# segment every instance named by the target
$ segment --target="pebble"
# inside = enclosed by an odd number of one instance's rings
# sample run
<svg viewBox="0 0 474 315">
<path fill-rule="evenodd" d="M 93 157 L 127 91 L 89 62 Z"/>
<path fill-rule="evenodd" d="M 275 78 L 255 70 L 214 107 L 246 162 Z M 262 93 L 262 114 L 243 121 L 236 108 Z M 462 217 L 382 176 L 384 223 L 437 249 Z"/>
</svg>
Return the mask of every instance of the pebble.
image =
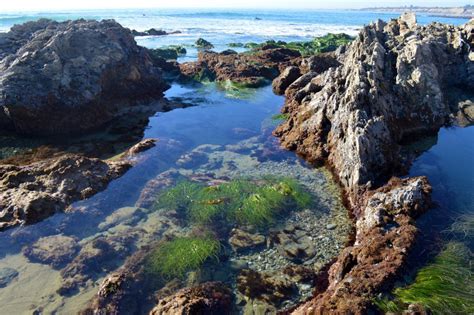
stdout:
<svg viewBox="0 0 474 315">
<path fill-rule="evenodd" d="M 326 228 L 329 230 L 333 230 L 338 226 L 335 224 L 328 224 Z"/>
</svg>

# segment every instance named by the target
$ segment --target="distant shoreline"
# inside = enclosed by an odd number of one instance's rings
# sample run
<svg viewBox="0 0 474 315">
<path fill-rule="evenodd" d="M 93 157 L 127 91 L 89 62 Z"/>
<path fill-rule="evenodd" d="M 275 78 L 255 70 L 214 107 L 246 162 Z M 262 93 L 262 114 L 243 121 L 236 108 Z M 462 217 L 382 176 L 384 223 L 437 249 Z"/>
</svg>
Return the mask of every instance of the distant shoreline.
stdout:
<svg viewBox="0 0 474 315">
<path fill-rule="evenodd" d="M 469 5 L 462 7 L 425 7 L 413 6 L 391 7 L 378 7 L 364 8 L 357 10 L 360 11 L 371 12 L 394 13 L 402 13 L 407 11 L 424 14 L 435 17 L 457 18 L 468 19 L 474 18 L 474 6 Z"/>
</svg>

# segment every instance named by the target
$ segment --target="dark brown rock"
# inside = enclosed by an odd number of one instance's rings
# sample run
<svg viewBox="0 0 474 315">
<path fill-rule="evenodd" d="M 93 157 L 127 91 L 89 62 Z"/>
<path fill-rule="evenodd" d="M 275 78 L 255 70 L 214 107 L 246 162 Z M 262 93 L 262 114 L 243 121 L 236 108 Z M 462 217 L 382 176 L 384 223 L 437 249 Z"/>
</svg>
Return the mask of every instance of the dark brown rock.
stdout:
<svg viewBox="0 0 474 315">
<path fill-rule="evenodd" d="M 0 126 L 7 126 L 19 133 L 31 135 L 45 135 L 80 132 L 96 128 L 113 119 L 121 109 L 134 105 L 136 101 L 162 97 L 164 91 L 169 87 L 162 79 L 161 70 L 153 65 L 146 50 L 137 45 L 130 31 L 112 20 L 94 21 L 81 20 L 62 22 L 42 19 L 38 21 L 13 26 L 9 32 L 0 34 Z"/>
<path fill-rule="evenodd" d="M 291 66 L 287 68 L 275 79 L 274 78 L 272 85 L 274 94 L 283 95 L 288 87 L 296 80 L 301 76 L 300 69 L 297 67 Z"/>
<path fill-rule="evenodd" d="M 43 160 L 32 164 L 23 166 L 7 165 L 0 165 L 0 230 L 22 224 L 30 224 L 35 223 L 57 212 L 65 210 L 68 205 L 75 201 L 85 199 L 106 188 L 109 182 L 123 175 L 131 166 L 128 162 L 105 162 L 101 160 L 72 154 L 67 154 L 61 156 Z"/>
<path fill-rule="evenodd" d="M 195 287 L 182 289 L 175 294 L 166 298 L 159 300 L 157 305 L 150 313 L 150 315 L 168 315 L 181 314 L 185 315 L 202 314 L 216 315 L 225 314 L 230 314 L 232 307 L 232 291 L 222 283 L 216 282 L 207 282 Z"/>
<path fill-rule="evenodd" d="M 205 79 L 215 80 L 219 82 L 229 82 L 248 87 L 257 87 L 263 85 L 277 77 L 282 70 L 291 65 L 299 65 L 300 61 L 300 56 L 299 52 L 293 50 L 282 48 L 277 48 L 273 49 L 262 49 L 250 54 L 243 53 L 241 54 L 218 53 L 210 51 L 201 51 L 198 56 L 198 61 L 194 62 L 186 63 L 180 65 L 181 72 L 184 76 L 200 80 Z"/>
</svg>

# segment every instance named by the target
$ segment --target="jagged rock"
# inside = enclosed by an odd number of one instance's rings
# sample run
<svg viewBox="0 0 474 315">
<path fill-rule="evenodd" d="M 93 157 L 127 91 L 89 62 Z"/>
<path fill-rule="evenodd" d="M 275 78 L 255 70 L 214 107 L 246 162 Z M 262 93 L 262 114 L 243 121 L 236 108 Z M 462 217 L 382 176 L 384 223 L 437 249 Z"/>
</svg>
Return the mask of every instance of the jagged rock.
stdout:
<svg viewBox="0 0 474 315">
<path fill-rule="evenodd" d="M 3 288 L 7 286 L 19 275 L 18 271 L 12 268 L 6 267 L 2 268 L 0 268 L 0 288 Z"/>
<path fill-rule="evenodd" d="M 183 315 L 202 314 L 230 314 L 232 307 L 232 291 L 220 282 L 207 282 L 195 287 L 182 289 L 173 295 L 159 300 L 156 307 L 150 312 L 150 315 L 183 314 Z"/>
<path fill-rule="evenodd" d="M 51 236 L 40 238 L 37 242 L 32 245 L 28 246 L 23 249 L 23 254 L 31 261 L 50 265 L 54 268 L 58 268 L 73 260 L 79 250 L 79 246 L 76 239 L 68 236 L 60 235 L 55 235 Z"/>
<path fill-rule="evenodd" d="M 365 27 L 341 58 L 343 64 L 327 71 L 312 79 L 314 86 L 301 94 L 291 93 L 286 103 L 284 111 L 290 113 L 290 117 L 274 133 L 281 138 L 284 146 L 297 152 L 312 162 L 328 162 L 334 170 L 343 187 L 355 191 L 348 196 L 357 196 L 357 190 L 364 190 L 365 186 L 386 181 L 394 171 L 403 168 L 399 154 L 400 142 L 414 135 L 435 132 L 448 121 L 452 106 L 448 91 L 453 86 L 465 91 L 474 91 L 474 64 L 468 57 L 472 48 L 468 42 L 468 25 L 457 27 L 435 23 L 425 26 L 416 25 L 411 14 L 404 17 L 387 23 L 380 21 Z"/>
<path fill-rule="evenodd" d="M 332 67 L 336 67 L 341 65 L 337 58 L 337 54 L 333 52 L 328 53 L 322 53 L 303 59 L 300 67 L 303 71 L 303 73 L 310 72 L 315 72 L 317 75 L 327 70 Z"/>
<path fill-rule="evenodd" d="M 94 21 L 79 20 L 63 22 L 42 19 L 13 26 L 9 32 L 0 34 L 0 126 L 9 127 L 22 134 L 39 135 L 78 132 L 95 128 L 113 119 L 120 109 L 131 106 L 138 100 L 161 97 L 168 86 L 162 79 L 160 70 L 153 65 L 145 49 L 138 46 L 129 30 L 112 20 Z"/>
<path fill-rule="evenodd" d="M 291 66 L 287 68 L 275 79 L 274 78 L 272 85 L 274 94 L 283 95 L 290 84 L 291 84 L 301 76 L 301 73 L 299 68 L 297 67 Z"/>
<path fill-rule="evenodd" d="M 345 49 L 335 52 L 336 58 L 342 64 L 315 76 L 308 76 L 294 89 L 288 88 L 284 112 L 291 115 L 275 132 L 287 148 L 295 150 L 309 161 L 328 164 L 343 188 L 356 222 L 356 238 L 354 244 L 344 249 L 330 269 L 326 290 L 295 310 L 293 314 L 366 314 L 371 312 L 372 299 L 381 291 L 390 290 L 405 265 L 414 246 L 417 233 L 415 219 L 430 207 L 431 188 L 426 178 L 388 179 L 407 169 L 411 160 L 401 155 L 400 144 L 405 140 L 417 135 L 436 132 L 447 122 L 460 103 L 472 100 L 474 84 L 474 63 L 469 57 L 472 51 L 472 23 L 457 27 L 435 23 L 425 26 L 417 26 L 414 15 L 409 14 L 387 23 L 380 20 L 364 28 L 353 43 Z"/>
<path fill-rule="evenodd" d="M 363 196 L 361 215 L 357 222 L 357 234 L 355 244 L 344 249 L 329 271 L 329 286 L 324 293 L 319 295 L 311 301 L 299 307 L 293 314 L 306 314 L 311 313 L 324 314 L 328 313 L 347 314 L 367 314 L 370 309 L 372 297 L 382 290 L 390 286 L 399 274 L 400 269 L 406 265 L 410 251 L 413 247 L 417 233 L 417 229 L 414 224 L 414 219 L 430 207 L 430 193 L 431 189 L 425 177 L 407 179 L 394 179 L 385 186 L 374 192 L 370 191 Z"/>
<path fill-rule="evenodd" d="M 106 188 L 109 182 L 123 175 L 131 166 L 128 162 L 105 162 L 98 159 L 72 154 L 68 154 L 48 159 L 24 166 L 8 165 L 0 165 L 0 230 L 17 225 L 35 223 L 59 211 L 63 210 L 74 201 L 85 199 Z"/>
<path fill-rule="evenodd" d="M 229 239 L 229 243 L 234 251 L 236 252 L 254 248 L 264 245 L 266 240 L 264 236 L 260 234 L 252 234 L 239 229 L 234 229 L 231 231 L 231 235 Z"/>
</svg>

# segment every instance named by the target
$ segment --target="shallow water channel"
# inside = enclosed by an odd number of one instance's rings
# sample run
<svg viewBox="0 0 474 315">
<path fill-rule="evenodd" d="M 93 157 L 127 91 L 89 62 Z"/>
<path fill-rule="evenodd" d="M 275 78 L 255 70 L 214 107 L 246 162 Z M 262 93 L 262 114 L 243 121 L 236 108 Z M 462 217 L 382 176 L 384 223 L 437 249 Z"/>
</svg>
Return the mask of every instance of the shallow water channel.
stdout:
<svg viewBox="0 0 474 315">
<path fill-rule="evenodd" d="M 235 250 L 229 244 L 229 231 L 235 228 L 243 228 L 232 223 L 222 228 L 228 232 L 213 231 L 220 242 L 219 258 L 207 261 L 197 270 L 188 270 L 179 281 L 181 287 L 195 285 L 203 281 L 216 280 L 226 283 L 235 293 L 235 313 L 247 312 L 260 304 L 239 294 L 235 280 L 241 269 L 250 269 L 268 274 L 276 281 L 293 281 L 284 277 L 282 270 L 289 266 L 322 267 L 337 255 L 347 241 L 351 228 L 351 222 L 340 198 L 340 192 L 325 169 L 316 169 L 307 164 L 293 153 L 282 150 L 271 133 L 278 122 L 272 117 L 278 113 L 284 99 L 272 93 L 271 86 L 243 93 L 223 91 L 214 84 L 187 86 L 175 84 L 165 93 L 168 99 L 194 105 L 186 108 L 157 113 L 150 118 L 142 137 L 159 139 L 157 146 L 137 157 L 136 166 L 122 177 L 111 183 L 106 190 L 85 201 L 78 202 L 67 210 L 35 225 L 22 227 L 0 233 L 0 278 L 4 285 L 0 289 L 1 314 L 30 314 L 35 311 L 42 313 L 71 314 L 83 309 L 97 292 L 100 284 L 106 275 L 120 267 L 134 253 L 161 240 L 187 236 L 196 229 L 193 224 L 153 206 L 161 192 L 184 179 L 209 186 L 244 178 L 250 181 L 259 181 L 268 177 L 293 179 L 306 193 L 311 195 L 312 202 L 305 207 L 286 209 L 264 229 L 246 229 L 250 232 L 264 237 L 265 241 L 245 250 Z M 311 284 L 302 282 L 293 287 L 290 295 L 267 307 L 278 309 L 293 305 L 311 294 Z M 144 304 L 137 312 L 146 314 L 156 302 L 152 292 L 144 292 Z M 292 240 L 279 244 L 271 241 L 272 237 L 282 235 Z M 288 256 L 288 252 L 303 251 L 302 256 L 297 259 Z M 174 280 L 167 277 L 163 285 Z"/>
</svg>

